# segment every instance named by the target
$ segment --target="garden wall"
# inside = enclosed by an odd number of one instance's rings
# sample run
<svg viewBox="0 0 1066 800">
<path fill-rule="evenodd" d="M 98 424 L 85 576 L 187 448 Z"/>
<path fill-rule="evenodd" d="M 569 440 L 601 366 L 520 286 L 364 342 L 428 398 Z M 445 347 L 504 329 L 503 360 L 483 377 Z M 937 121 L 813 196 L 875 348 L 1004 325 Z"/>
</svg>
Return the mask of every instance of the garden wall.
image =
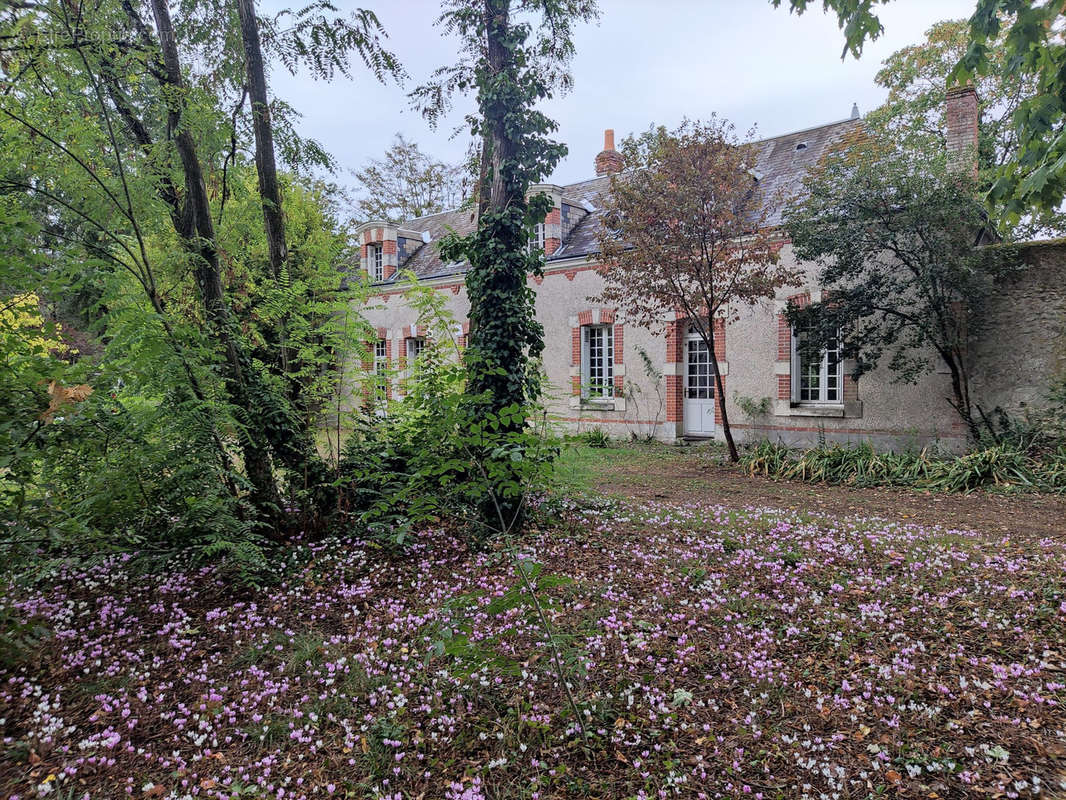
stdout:
<svg viewBox="0 0 1066 800">
<path fill-rule="evenodd" d="M 1000 291 L 987 310 L 984 328 L 974 347 L 974 365 L 973 396 L 987 412 L 999 407 L 1014 413 L 1021 413 L 1034 404 L 1039 404 L 1054 381 L 1066 379 L 1066 238 L 1026 246 L 1022 255 L 1028 267 L 1002 282 Z"/>
</svg>

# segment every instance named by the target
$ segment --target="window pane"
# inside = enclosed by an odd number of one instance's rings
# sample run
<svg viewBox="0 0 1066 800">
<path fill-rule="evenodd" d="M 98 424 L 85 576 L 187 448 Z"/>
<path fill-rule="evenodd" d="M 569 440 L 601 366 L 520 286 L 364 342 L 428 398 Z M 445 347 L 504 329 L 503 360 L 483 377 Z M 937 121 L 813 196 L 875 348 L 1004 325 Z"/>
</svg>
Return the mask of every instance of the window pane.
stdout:
<svg viewBox="0 0 1066 800">
<path fill-rule="evenodd" d="M 603 325 L 601 326 L 587 326 L 584 339 L 586 346 L 585 363 L 587 367 L 587 374 L 583 375 L 583 382 L 587 389 L 588 395 L 592 397 L 614 397 L 613 366 L 613 326 Z"/>
<path fill-rule="evenodd" d="M 809 325 L 794 329 L 793 334 L 796 357 L 793 368 L 798 370 L 798 402 L 821 402 L 838 403 L 841 397 L 842 365 L 840 358 L 840 348 L 839 337 L 835 337 L 827 342 L 827 347 L 818 354 L 812 356 L 804 352 L 803 345 L 814 326 Z"/>
</svg>

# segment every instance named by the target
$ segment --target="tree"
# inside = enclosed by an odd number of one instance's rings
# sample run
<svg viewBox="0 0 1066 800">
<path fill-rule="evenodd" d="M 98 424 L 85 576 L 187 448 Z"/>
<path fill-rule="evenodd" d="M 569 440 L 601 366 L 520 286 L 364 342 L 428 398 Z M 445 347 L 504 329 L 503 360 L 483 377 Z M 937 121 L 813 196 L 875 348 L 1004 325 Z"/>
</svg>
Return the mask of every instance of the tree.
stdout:
<svg viewBox="0 0 1066 800">
<path fill-rule="evenodd" d="M 948 78 L 949 85 L 963 84 L 990 73 L 1001 59 L 1018 84 L 1036 89 L 1021 98 L 1011 120 L 1018 143 L 1011 156 L 1000 166 L 987 196 L 991 202 L 1003 207 L 1006 218 L 1013 223 L 1032 210 L 1048 211 L 1056 209 L 1066 200 L 1066 70 L 1062 69 L 1063 54 L 1062 29 L 1066 11 L 1061 3 L 1026 0 L 977 0 L 974 14 L 970 17 L 967 50 L 954 66 Z M 846 39 L 842 54 L 860 58 L 864 42 L 877 39 L 884 29 L 874 9 L 878 2 L 885 4 L 891 0 L 822 0 L 823 10 L 836 16 Z M 787 0 L 791 12 L 802 15 L 811 4 L 811 0 Z M 786 0 L 771 0 L 773 7 L 780 7 Z"/>
<path fill-rule="evenodd" d="M 207 319 L 224 355 L 226 382 L 230 400 L 235 407 L 249 411 L 270 408 L 270 416 L 279 416 L 273 408 L 277 400 L 259 386 L 251 362 L 237 333 L 224 292 L 213 219 L 199 155 L 189 124 L 183 118 L 187 108 L 185 101 L 186 89 L 167 0 L 151 0 L 163 66 L 157 76 L 167 108 L 167 129 L 174 132 L 174 142 L 184 178 L 184 191 L 180 206 L 178 235 L 193 258 L 195 277 Z M 278 494 L 274 480 L 267 439 L 262 427 L 249 419 L 239 433 L 246 472 L 253 488 L 255 505 L 262 511 L 278 506 Z"/>
<path fill-rule="evenodd" d="M 777 242 L 765 226 L 769 204 L 775 200 L 761 191 L 751 171 L 756 155 L 752 144 L 739 142 L 730 124 L 715 117 L 706 123 L 686 122 L 671 133 L 662 128 L 623 142 L 623 155 L 632 171 L 611 176 L 611 189 L 604 199 L 605 225 L 600 238 L 604 283 L 601 301 L 618 305 L 648 327 L 661 326 L 665 314 L 676 310 L 695 327 L 707 348 L 714 369 L 718 407 L 731 460 L 739 460 L 728 419 L 721 375 L 715 350 L 715 321 L 734 319 L 742 308 L 774 296 L 775 290 L 796 280 L 795 272 L 779 263 Z"/>
<path fill-rule="evenodd" d="M 360 185 L 362 195 L 356 204 L 358 218 L 362 221 L 383 220 L 395 223 L 456 208 L 469 196 L 472 188 L 472 178 L 465 165 L 453 165 L 438 161 L 422 151 L 418 145 L 397 133 L 392 145 L 381 159 L 370 159 L 364 167 L 352 173 Z"/>
<path fill-rule="evenodd" d="M 525 426 L 515 409 L 524 409 L 539 393 L 539 377 L 529 364 L 543 349 L 543 330 L 535 318 L 534 297 L 526 276 L 541 272 L 541 260 L 526 247 L 535 224 L 543 222 L 551 202 L 543 194 L 526 200 L 529 187 L 549 174 L 566 152 L 565 146 L 547 138 L 558 126 L 534 107 L 559 87 L 566 88 L 570 81 L 566 68 L 573 53 L 572 28 L 575 21 L 592 19 L 598 14 L 594 0 L 520 0 L 512 6 L 512 0 L 451 0 L 439 21 L 449 34 L 458 34 L 465 50 L 458 64 L 438 70 L 432 82 L 415 90 L 414 98 L 432 122 L 438 119 L 455 91 L 477 89 L 478 114 L 468 117 L 472 134 L 482 143 L 478 227 L 469 237 L 451 237 L 440 244 L 445 260 L 470 261 L 465 283 L 470 297 L 470 336 L 464 357 L 468 368 L 468 387 L 480 406 L 471 419 L 486 415 L 502 420 L 500 436 L 517 433 Z M 502 490 L 505 479 L 497 486 L 503 506 L 499 521 L 495 509 L 483 508 L 484 519 L 507 529 L 519 519 L 521 500 Z M 541 19 L 535 37 L 531 23 L 512 18 L 512 10 Z"/>
<path fill-rule="evenodd" d="M 932 349 L 951 373 L 951 403 L 975 439 L 979 433 L 970 386 L 970 370 L 967 342 L 981 330 L 983 304 L 994 292 L 996 279 L 1018 264 L 1014 250 L 1008 246 L 987 246 L 989 224 L 971 176 L 952 169 L 942 149 L 916 157 L 880 140 L 854 138 L 832 154 L 806 179 L 807 196 L 786 212 L 786 223 L 798 258 L 819 263 L 823 301 L 787 311 L 791 324 L 811 331 L 804 346 L 813 354 L 837 340 L 842 359 L 854 359 L 853 377 L 857 378 L 875 368 L 885 355 L 896 380 L 912 382 L 935 367 Z"/>
<path fill-rule="evenodd" d="M 245 53 L 246 88 L 250 96 L 252 123 L 255 145 L 255 158 L 271 272 L 275 281 L 283 281 L 286 270 L 287 249 L 281 191 L 278 178 L 265 70 L 254 0 L 238 0 L 237 6 L 239 15 L 241 35 Z M 282 374 L 288 375 L 292 361 L 286 329 L 288 320 L 283 314 L 279 326 L 278 362 Z"/>
<path fill-rule="evenodd" d="M 246 71 L 236 8 L 228 2 L 190 3 L 176 26 L 164 0 L 104 0 L 87 15 L 85 7 L 53 0 L 13 6 L 0 16 L 6 45 L 3 69 L 9 80 L 0 102 L 6 147 L 16 152 L 21 163 L 0 178 L 0 189 L 21 193 L 52 238 L 81 249 L 133 276 L 155 313 L 149 323 L 161 326 L 183 365 L 191 392 L 206 411 L 214 395 L 214 375 L 222 375 L 221 394 L 234 420 L 222 419 L 216 429 L 219 458 L 228 474 L 232 460 L 222 430 L 238 439 L 248 479 L 261 512 L 277 503 L 273 459 L 287 470 L 293 486 L 325 487 L 329 481 L 308 427 L 251 357 L 249 345 L 233 314 L 231 290 L 223 276 L 223 261 L 229 261 L 217 238 L 228 194 L 228 166 L 237 164 L 245 129 L 241 123 Z M 370 12 L 356 12 L 353 23 L 334 18 L 329 3 L 315 2 L 299 11 L 284 32 L 268 24 L 262 47 L 291 69 L 304 63 L 318 75 L 347 70 L 348 53 L 355 50 L 378 75 L 397 72 L 395 60 L 380 48 L 378 23 Z M 290 129 L 291 110 L 282 105 L 272 121 L 282 120 L 282 149 L 292 167 L 325 162 Z M 217 350 L 209 355 L 191 346 L 181 329 L 186 321 L 204 326 Z M 183 302 L 187 276 L 194 276 L 199 308 Z M 252 121 L 263 152 L 264 114 L 256 113 Z M 264 208 L 280 210 L 280 195 L 260 198 Z M 275 287 L 282 282 L 272 270 L 258 282 Z M 180 61 L 182 46 L 195 53 L 191 66 Z M 222 111 L 233 93 L 240 96 L 228 114 Z M 265 83 L 258 97 L 257 113 L 264 111 Z M 276 326 L 286 315 L 269 316 Z"/>
<path fill-rule="evenodd" d="M 964 20 L 941 21 L 930 27 L 923 42 L 899 50 L 887 58 L 876 77 L 877 83 L 889 91 L 885 103 L 864 118 L 875 135 L 896 140 L 904 150 L 915 153 L 933 152 L 946 146 L 945 135 L 944 95 L 949 88 L 952 71 L 967 52 L 969 29 Z M 980 112 L 978 152 L 979 168 L 978 187 L 986 192 L 995 181 L 998 170 L 1016 156 L 1018 141 L 1012 119 L 1022 102 L 1038 90 L 1033 76 L 1016 76 L 1005 54 L 1005 30 L 1001 32 L 991 52 L 988 72 L 974 77 Z M 1066 218 L 1057 208 L 1034 215 L 1027 215 L 1015 223 L 997 219 L 1001 234 L 1012 239 L 1025 239 L 1066 230 Z"/>
</svg>

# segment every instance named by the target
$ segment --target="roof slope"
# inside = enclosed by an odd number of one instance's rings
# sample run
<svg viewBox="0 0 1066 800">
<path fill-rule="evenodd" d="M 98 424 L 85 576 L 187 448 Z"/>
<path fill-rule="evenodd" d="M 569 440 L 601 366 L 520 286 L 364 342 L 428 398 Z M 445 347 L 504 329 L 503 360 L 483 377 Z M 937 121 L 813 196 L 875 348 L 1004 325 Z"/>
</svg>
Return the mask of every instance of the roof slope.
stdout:
<svg viewBox="0 0 1066 800">
<path fill-rule="evenodd" d="M 803 178 L 809 168 L 818 163 L 829 148 L 862 123 L 860 119 L 852 118 L 757 141 L 758 155 L 755 172 L 764 196 L 772 206 L 767 209 L 767 222 L 771 225 L 782 224 L 784 208 L 781 199 L 797 196 L 802 190 Z M 445 277 L 462 273 L 469 267 L 466 263 L 444 264 L 437 253 L 437 241 L 451 231 L 465 236 L 476 229 L 476 210 L 468 208 L 438 213 L 403 222 L 401 227 L 430 233 L 431 241 L 419 247 L 399 268 L 412 270 L 420 279 Z M 573 228 L 558 250 L 546 259 L 547 263 L 592 255 L 599 251 L 598 242 L 603 216 L 601 195 L 609 189 L 609 176 L 603 176 L 561 187 L 564 201 L 591 209 Z M 384 282 L 389 283 L 398 280 L 396 275 Z"/>
</svg>

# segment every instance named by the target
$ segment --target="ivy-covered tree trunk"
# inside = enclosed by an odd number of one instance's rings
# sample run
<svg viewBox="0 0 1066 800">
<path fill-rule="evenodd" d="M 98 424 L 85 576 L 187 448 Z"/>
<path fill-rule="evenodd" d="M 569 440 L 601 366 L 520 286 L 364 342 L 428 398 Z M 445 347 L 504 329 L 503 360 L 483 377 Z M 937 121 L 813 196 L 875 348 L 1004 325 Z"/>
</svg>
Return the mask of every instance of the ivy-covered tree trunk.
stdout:
<svg viewBox="0 0 1066 800">
<path fill-rule="evenodd" d="M 528 276 L 542 271 L 542 255 L 527 250 L 534 224 L 543 222 L 552 202 L 546 196 L 525 197 L 530 185 L 545 178 L 566 153 L 566 147 L 547 138 L 558 126 L 535 107 L 538 102 L 552 95 L 553 87 L 567 87 L 571 81 L 565 67 L 573 54 L 573 22 L 597 17 L 596 0 L 535 0 L 518 4 L 524 16 L 519 24 L 511 20 L 511 0 L 451 0 L 438 21 L 464 41 L 463 56 L 457 65 L 439 70 L 433 80 L 413 92 L 416 102 L 433 123 L 442 117 L 454 92 L 476 86 L 479 114 L 471 117 L 471 132 L 482 147 L 477 203 L 479 214 L 477 231 L 468 237 L 450 236 L 441 242 L 440 253 L 445 260 L 470 262 L 466 283 L 470 299 L 470 338 L 464 357 L 468 375 L 468 390 L 474 400 L 467 428 L 483 441 L 476 458 L 486 469 L 491 496 L 481 509 L 484 526 L 512 528 L 520 522 L 523 462 L 532 455 L 522 437 L 530 402 L 539 397 L 540 378 L 530 366 L 543 350 L 543 331 L 535 316 L 533 292 L 527 284 Z"/>
<path fill-rule="evenodd" d="M 529 398 L 526 348 L 531 348 L 535 356 L 542 348 L 542 332 L 534 317 L 527 281 L 528 268 L 526 216 L 527 204 L 525 193 L 529 182 L 519 179 L 516 155 L 522 130 L 508 125 L 511 106 L 523 103 L 517 87 L 518 69 L 514 55 L 514 33 L 510 26 L 509 0 L 485 0 L 487 25 L 487 68 L 482 76 L 479 103 L 485 120 L 486 150 L 482 157 L 488 163 L 483 188 L 489 195 L 484 199 L 476 236 L 481 246 L 471 252 L 471 269 L 466 281 L 471 303 L 468 360 L 470 367 L 470 389 L 474 395 L 486 394 L 493 413 L 512 404 L 524 405 Z"/>
<path fill-rule="evenodd" d="M 528 250 L 530 214 L 544 216 L 543 200 L 536 200 L 531 208 L 526 198 L 530 174 L 520 152 L 528 128 L 519 121 L 532 101 L 523 85 L 519 57 L 526 33 L 510 24 L 510 0 L 484 0 L 485 60 L 478 70 L 479 106 L 482 115 L 483 163 L 478 229 L 466 252 L 471 268 L 465 280 L 470 299 L 470 338 L 465 357 L 469 373 L 469 392 L 480 400 L 480 419 L 487 415 L 500 421 L 500 436 L 519 433 L 525 426 L 522 416 L 507 411 L 526 408 L 529 401 L 536 398 L 536 382 L 530 374 L 529 357 L 538 357 L 543 347 L 543 331 L 535 316 L 533 294 L 526 281 L 533 264 Z M 502 488 L 508 481 L 493 464 L 493 497 L 482 510 L 482 518 L 493 526 L 512 527 L 521 521 L 521 497 Z"/>
</svg>

